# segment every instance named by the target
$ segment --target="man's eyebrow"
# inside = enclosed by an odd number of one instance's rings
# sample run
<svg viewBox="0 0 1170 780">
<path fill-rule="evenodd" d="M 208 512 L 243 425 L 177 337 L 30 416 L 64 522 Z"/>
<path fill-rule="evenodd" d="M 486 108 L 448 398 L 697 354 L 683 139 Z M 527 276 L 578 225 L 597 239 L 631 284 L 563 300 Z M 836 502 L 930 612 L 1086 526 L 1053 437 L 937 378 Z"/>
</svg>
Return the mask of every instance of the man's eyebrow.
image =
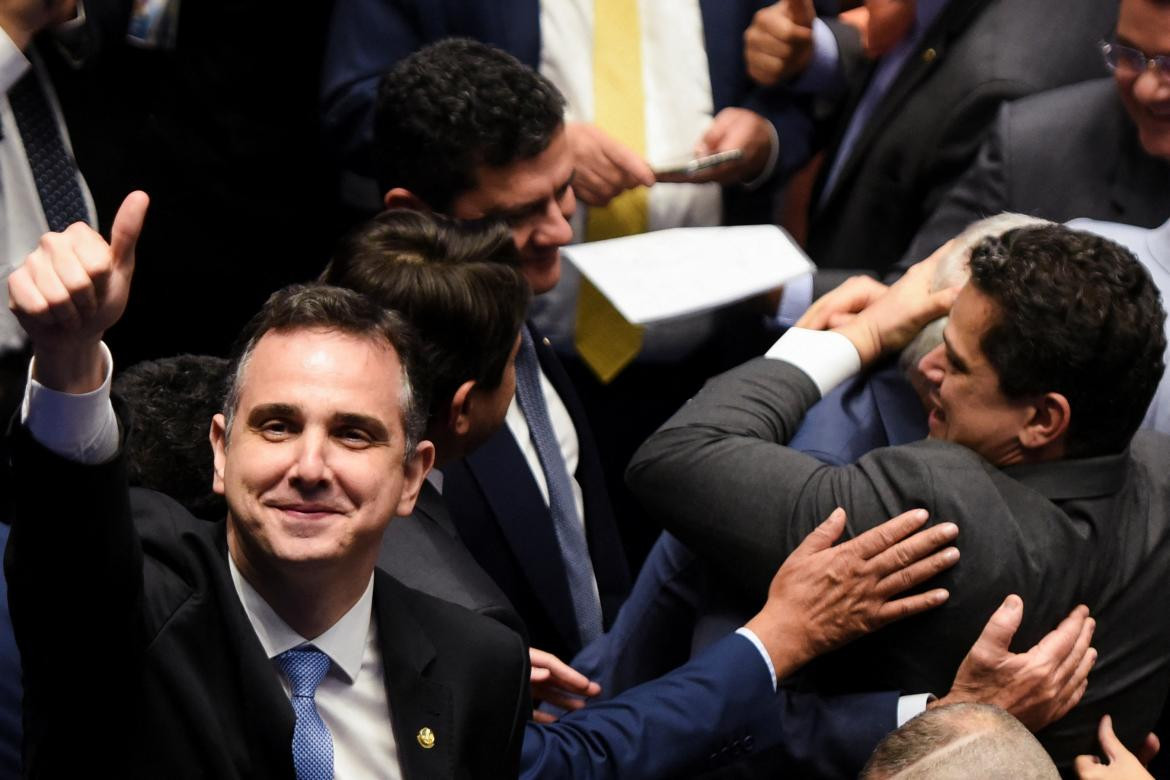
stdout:
<svg viewBox="0 0 1170 780">
<path fill-rule="evenodd" d="M 290 418 L 297 417 L 301 414 L 299 408 L 291 404 L 283 403 L 271 403 L 257 406 L 250 411 L 247 418 L 248 424 L 254 426 L 268 419 L 277 418 Z"/>
<path fill-rule="evenodd" d="M 954 349 L 944 330 L 942 337 L 948 360 L 957 370 L 967 372 L 968 368 L 966 361 L 962 359 Z"/>
<path fill-rule="evenodd" d="M 373 438 L 378 441 L 390 441 L 390 433 L 382 421 L 375 417 L 368 415 L 357 413 L 344 412 L 336 414 L 333 418 L 333 423 L 338 426 L 357 428 L 365 431 Z"/>
<path fill-rule="evenodd" d="M 509 220 L 525 216 L 543 208 L 547 202 L 547 198 L 539 198 L 528 202 L 512 206 L 505 206 L 488 210 L 485 214 L 485 218 Z M 559 201 L 573 184 L 576 174 L 575 168 L 562 184 L 557 187 L 553 194 L 553 199 Z"/>
</svg>

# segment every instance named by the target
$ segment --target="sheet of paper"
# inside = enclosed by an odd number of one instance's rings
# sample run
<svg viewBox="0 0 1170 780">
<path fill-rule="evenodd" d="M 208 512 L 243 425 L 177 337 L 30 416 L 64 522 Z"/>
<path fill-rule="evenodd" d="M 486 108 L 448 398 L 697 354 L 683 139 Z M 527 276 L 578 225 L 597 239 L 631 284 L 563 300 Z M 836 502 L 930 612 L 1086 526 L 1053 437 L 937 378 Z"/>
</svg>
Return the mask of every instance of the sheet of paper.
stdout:
<svg viewBox="0 0 1170 780">
<path fill-rule="evenodd" d="M 785 232 L 773 225 L 679 228 L 608 240 L 568 246 L 562 250 L 623 315 L 633 324 L 646 324 L 709 310 L 779 287 L 792 278 L 813 270 L 815 266 Z"/>
</svg>

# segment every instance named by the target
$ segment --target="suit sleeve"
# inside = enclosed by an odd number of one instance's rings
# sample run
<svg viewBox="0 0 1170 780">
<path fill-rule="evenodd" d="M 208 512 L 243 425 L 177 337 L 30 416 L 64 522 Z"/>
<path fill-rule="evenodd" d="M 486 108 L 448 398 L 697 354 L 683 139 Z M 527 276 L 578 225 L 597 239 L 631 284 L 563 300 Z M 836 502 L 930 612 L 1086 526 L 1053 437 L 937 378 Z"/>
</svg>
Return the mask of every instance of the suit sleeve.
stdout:
<svg viewBox="0 0 1170 780">
<path fill-rule="evenodd" d="M 394 64 L 420 47 L 423 42 L 421 11 L 417 3 L 407 0 L 338 0 L 334 7 L 328 37 L 322 76 L 322 121 L 326 144 L 347 169 L 366 175 L 373 175 L 371 151 L 376 93 L 381 78 Z"/>
<path fill-rule="evenodd" d="M 766 759 L 769 767 L 787 769 L 792 776 L 855 776 L 879 740 L 895 727 L 897 694 L 868 694 L 826 699 L 772 691 L 770 675 L 750 640 L 732 634 L 672 673 L 632 689 L 611 700 L 594 703 L 549 725 L 528 724 L 521 762 L 521 778 L 559 777 L 598 780 L 609 778 L 675 776 L 758 756 Z"/>
<path fill-rule="evenodd" d="M 762 599 L 777 568 L 802 539 L 840 505 L 849 512 L 846 539 L 908 509 L 933 505 L 933 481 L 924 459 L 897 447 L 875 452 L 856 465 L 833 468 L 787 446 L 808 408 L 820 398 L 817 388 L 805 373 L 786 361 L 760 358 L 714 379 L 641 447 L 631 463 L 626 479 L 637 496 L 665 527 L 725 575 Z"/>
</svg>

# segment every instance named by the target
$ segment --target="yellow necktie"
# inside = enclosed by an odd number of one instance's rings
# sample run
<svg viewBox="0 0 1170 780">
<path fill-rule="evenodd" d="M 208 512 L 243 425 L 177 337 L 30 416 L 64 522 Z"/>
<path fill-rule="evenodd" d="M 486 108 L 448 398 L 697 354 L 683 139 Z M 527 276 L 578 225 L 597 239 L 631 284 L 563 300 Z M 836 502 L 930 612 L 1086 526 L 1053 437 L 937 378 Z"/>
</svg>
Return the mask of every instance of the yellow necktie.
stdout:
<svg viewBox="0 0 1170 780">
<path fill-rule="evenodd" d="M 642 79 L 641 34 L 637 0 L 594 0 L 594 86 L 595 124 L 641 156 L 645 156 L 645 104 Z M 603 383 L 608 383 L 635 358 L 642 346 L 643 327 L 630 324 L 587 279 L 582 278 L 576 317 L 575 345 L 581 357 Z M 593 241 L 646 232 L 648 228 L 648 191 L 644 186 L 622 193 L 603 208 L 590 208 L 587 215 L 586 240 Z"/>
</svg>

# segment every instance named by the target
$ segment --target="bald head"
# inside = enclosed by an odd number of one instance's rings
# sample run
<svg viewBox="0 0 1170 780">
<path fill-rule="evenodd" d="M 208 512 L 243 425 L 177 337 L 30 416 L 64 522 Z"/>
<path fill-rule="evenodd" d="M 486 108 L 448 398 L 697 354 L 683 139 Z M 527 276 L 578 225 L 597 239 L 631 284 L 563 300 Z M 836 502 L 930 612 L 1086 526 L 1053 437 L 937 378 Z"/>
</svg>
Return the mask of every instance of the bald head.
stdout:
<svg viewBox="0 0 1170 780">
<path fill-rule="evenodd" d="M 861 780 L 1058 780 L 1059 775 L 1054 764 L 1034 736 L 1016 719 L 1001 709 L 984 704 L 957 704 L 932 709 L 913 719 L 886 737 L 878 746 L 862 771 Z"/>
</svg>

